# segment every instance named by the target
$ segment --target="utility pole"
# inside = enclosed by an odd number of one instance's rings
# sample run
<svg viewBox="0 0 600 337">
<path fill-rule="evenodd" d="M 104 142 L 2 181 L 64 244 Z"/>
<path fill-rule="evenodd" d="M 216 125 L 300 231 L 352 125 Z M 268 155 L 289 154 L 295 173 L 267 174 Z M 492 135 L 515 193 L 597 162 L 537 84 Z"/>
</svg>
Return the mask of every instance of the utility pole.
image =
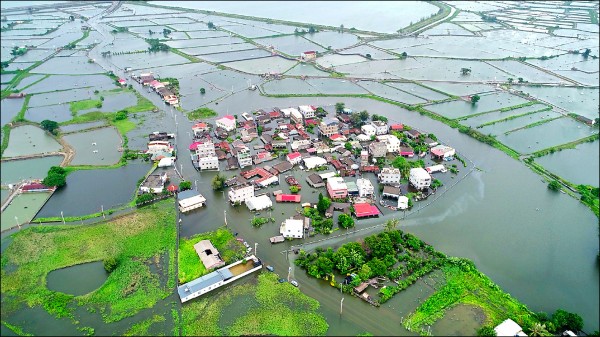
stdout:
<svg viewBox="0 0 600 337">
<path fill-rule="evenodd" d="M 288 274 L 287 281 L 290 282 L 290 276 L 292 268 L 290 267 L 288 267 Z"/>
<path fill-rule="evenodd" d="M 255 241 L 254 254 L 257 258 L 257 247 L 258 243 L 256 242 Z"/>
<path fill-rule="evenodd" d="M 226 210 L 224 210 L 224 217 L 225 225 L 227 228 L 228 223 L 227 225 L 226 213 Z"/>
<path fill-rule="evenodd" d="M 342 315 L 343 309 L 343 305 L 344 297 L 342 297 L 340 304 L 340 315 Z"/>
<path fill-rule="evenodd" d="M 61 217 L 64 225 L 65 223 L 66 225 L 63 213 L 63 211 L 61 211 Z"/>
<path fill-rule="evenodd" d="M 195 187 L 196 191 L 198 191 L 197 182 L 197 180 L 195 180 L 194 183 L 195 183 Z"/>
<path fill-rule="evenodd" d="M 17 225 L 20 231 L 21 228 L 19 223 L 18 220 L 17 216 L 15 216 L 15 220 Z"/>
<path fill-rule="evenodd" d="M 104 215 L 103 205 L 101 205 L 101 210 L 103 218 L 104 220 L 105 218 L 105 213 Z"/>
</svg>

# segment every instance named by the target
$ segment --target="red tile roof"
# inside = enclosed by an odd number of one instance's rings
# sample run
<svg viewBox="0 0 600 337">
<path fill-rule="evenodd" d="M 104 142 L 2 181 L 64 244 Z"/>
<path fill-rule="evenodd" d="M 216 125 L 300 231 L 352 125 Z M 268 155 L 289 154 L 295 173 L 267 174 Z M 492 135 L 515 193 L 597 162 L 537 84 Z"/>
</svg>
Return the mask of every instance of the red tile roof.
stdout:
<svg viewBox="0 0 600 337">
<path fill-rule="evenodd" d="M 354 208 L 356 217 L 361 218 L 359 217 L 375 216 L 379 215 L 379 211 L 376 206 L 368 204 L 369 203 L 356 203 L 358 204 L 354 204 Z"/>
<path fill-rule="evenodd" d="M 278 194 L 276 197 L 276 201 L 279 202 L 301 202 L 301 195 L 297 194 Z"/>
<path fill-rule="evenodd" d="M 397 124 L 393 124 L 389 127 L 393 130 L 403 130 L 403 124 L 399 123 Z"/>
<path fill-rule="evenodd" d="M 292 152 L 287 155 L 287 159 L 290 160 L 296 159 L 297 158 L 301 156 L 302 155 L 298 152 Z"/>
</svg>

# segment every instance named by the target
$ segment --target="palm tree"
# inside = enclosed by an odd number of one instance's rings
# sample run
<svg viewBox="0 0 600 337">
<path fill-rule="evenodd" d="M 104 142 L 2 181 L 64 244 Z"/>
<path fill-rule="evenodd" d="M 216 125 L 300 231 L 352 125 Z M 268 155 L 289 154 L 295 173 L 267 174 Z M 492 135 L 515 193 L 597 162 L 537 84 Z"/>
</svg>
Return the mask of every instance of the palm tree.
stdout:
<svg viewBox="0 0 600 337">
<path fill-rule="evenodd" d="M 534 323 L 534 324 L 531 329 L 530 335 L 533 336 L 547 336 L 550 334 L 549 333 L 546 329 L 546 328 L 545 324 L 539 323 Z"/>
<path fill-rule="evenodd" d="M 395 229 L 399 223 L 399 220 L 395 218 L 388 220 L 385 223 L 385 230 L 387 231 L 391 231 Z"/>
</svg>

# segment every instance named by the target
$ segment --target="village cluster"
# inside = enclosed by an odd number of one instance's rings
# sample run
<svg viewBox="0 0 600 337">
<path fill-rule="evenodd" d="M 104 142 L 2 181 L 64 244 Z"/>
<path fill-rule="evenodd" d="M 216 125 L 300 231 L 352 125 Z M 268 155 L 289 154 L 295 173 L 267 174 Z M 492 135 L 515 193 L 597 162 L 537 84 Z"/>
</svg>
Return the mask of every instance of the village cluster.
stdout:
<svg viewBox="0 0 600 337">
<path fill-rule="evenodd" d="M 434 135 L 428 135 L 399 123 L 390 124 L 380 119 L 363 121 L 359 127 L 350 121 L 352 110 L 345 108 L 330 117 L 324 109 L 309 105 L 280 109 L 275 107 L 270 111 L 259 110 L 253 113 L 242 113 L 240 117 L 231 114 L 214 120 L 214 124 L 203 121 L 192 125 L 193 143 L 189 145 L 190 157 L 195 168 L 200 171 L 228 171 L 240 169 L 240 174 L 228 177 L 224 182 L 229 202 L 235 206 L 244 204 L 254 214 L 273 207 L 272 195 L 276 202 L 300 203 L 302 207 L 317 207 L 314 202 L 302 202 L 301 184 L 292 170 L 307 171 L 305 181 L 313 189 L 324 189 L 323 194 L 332 201 L 324 216 L 330 219 L 335 211 L 342 211 L 359 219 L 380 216 L 382 206 L 392 210 L 406 210 L 412 206 L 414 200 L 423 199 L 435 191 L 433 174 L 448 172 L 445 162 L 455 159 L 456 149 L 438 143 Z M 303 238 L 314 233 L 310 219 L 299 214 L 283 222 L 278 235 L 271 238 L 272 243 L 282 242 L 286 239 Z M 162 166 L 173 166 L 173 146 L 170 140 L 173 134 L 151 133 L 147 153 Z M 204 206 L 208 200 L 194 189 L 178 194 L 180 212 L 187 212 Z M 142 186 L 153 185 L 150 192 L 161 193 L 167 179 L 165 173 L 149 176 Z M 280 184 L 282 177 L 289 186 L 289 191 L 260 192 L 266 187 Z M 410 165 L 407 169 L 388 164 L 399 156 L 406 158 L 406 164 L 420 161 L 422 165 Z M 432 165 L 425 167 L 423 159 L 429 153 Z M 379 186 L 369 179 L 369 174 L 373 174 Z M 375 192 L 378 187 L 380 192 L 378 201 Z"/>
</svg>

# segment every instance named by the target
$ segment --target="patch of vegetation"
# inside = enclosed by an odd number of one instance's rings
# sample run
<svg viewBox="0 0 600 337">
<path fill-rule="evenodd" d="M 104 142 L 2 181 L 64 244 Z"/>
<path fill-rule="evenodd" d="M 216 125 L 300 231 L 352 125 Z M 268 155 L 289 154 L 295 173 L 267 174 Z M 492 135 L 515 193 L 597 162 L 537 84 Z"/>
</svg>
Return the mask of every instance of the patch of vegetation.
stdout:
<svg viewBox="0 0 600 337">
<path fill-rule="evenodd" d="M 28 228 L 14 234 L 13 242 L 2 255 L 1 288 L 3 298 L 11 297 L 11 301 L 32 307 L 40 306 L 56 317 L 72 317 L 74 305 L 85 306 L 89 309 L 100 311 L 105 322 L 114 322 L 134 315 L 144 309 L 151 308 L 159 301 L 172 293 L 172 288 L 161 285 L 158 275 L 151 272 L 148 263 L 156 257 L 167 252 L 168 247 L 174 246 L 176 238 L 174 209 L 171 200 L 161 202 L 113 220 L 92 225 L 70 226 L 38 226 Z M 117 256 L 120 263 L 100 288 L 88 294 L 76 297 L 49 290 L 46 286 L 46 277 L 50 271 L 79 264 L 102 260 Z M 9 272 L 5 269 L 7 265 L 13 266 L 15 270 Z"/>
<path fill-rule="evenodd" d="M 67 174 L 66 170 L 62 167 L 56 166 L 52 166 L 49 170 L 46 177 L 43 179 L 42 184 L 50 187 L 54 186 L 58 188 L 62 187 L 66 185 L 66 178 Z"/>
<path fill-rule="evenodd" d="M 143 321 L 135 324 L 129 329 L 124 333 L 124 336 L 150 336 L 149 329 L 152 324 L 165 321 L 165 317 L 159 315 L 155 315 Z"/>
<path fill-rule="evenodd" d="M 79 111 L 83 110 L 87 110 L 95 108 L 99 108 L 102 107 L 102 101 L 98 99 L 89 99 L 85 100 L 70 102 L 70 110 L 73 116 L 75 116 Z"/>
<path fill-rule="evenodd" d="M 224 189 L 225 188 L 225 184 L 226 178 L 225 176 L 219 173 L 217 173 L 213 178 L 211 182 L 211 185 L 214 191 L 220 191 Z"/>
<path fill-rule="evenodd" d="M 148 47 L 148 51 L 151 52 L 165 51 L 169 51 L 170 47 L 167 45 L 163 43 L 161 43 L 159 39 L 148 39 L 144 40 L 149 44 L 150 44 L 150 47 Z"/>
<path fill-rule="evenodd" d="M 47 120 L 43 120 L 40 124 L 41 128 L 49 132 L 54 135 L 56 135 L 58 130 L 59 124 L 55 121 Z"/>
<path fill-rule="evenodd" d="M 267 217 L 254 217 L 251 221 L 252 226 L 260 228 L 263 225 L 269 222 L 271 219 Z M 274 219 L 273 217 L 273 221 L 274 223 Z"/>
<path fill-rule="evenodd" d="M 197 243 L 203 240 L 209 240 L 219 252 L 226 264 L 228 264 L 242 259 L 245 252 L 244 246 L 238 242 L 231 231 L 225 227 L 221 227 L 215 231 L 197 234 L 189 238 L 183 238 L 180 240 L 178 257 L 179 273 L 178 278 L 180 284 L 189 282 L 208 273 L 213 270 L 207 270 L 200 259 L 193 246 Z"/>
<path fill-rule="evenodd" d="M 559 191 L 561 189 L 561 185 L 559 181 L 557 180 L 552 180 L 548 185 L 548 189 L 552 190 L 553 191 Z"/>
<path fill-rule="evenodd" d="M 319 302 L 305 295 L 298 289 L 288 283 L 278 283 L 276 273 L 261 273 L 258 277 L 258 283 L 246 283 L 234 286 L 226 291 L 210 297 L 200 297 L 182 307 L 183 324 L 182 335 L 187 336 L 212 336 L 239 335 L 320 336 L 325 335 L 328 329 L 328 324 L 322 315 L 318 312 Z M 235 319 L 231 325 L 221 327 L 220 322 L 228 307 L 241 297 L 250 297 L 256 304 L 248 308 L 246 312 Z"/>
<path fill-rule="evenodd" d="M 191 111 L 187 113 L 189 119 L 191 120 L 204 119 L 213 117 L 217 116 L 217 112 L 209 108 L 203 107 L 198 109 Z"/>
</svg>

